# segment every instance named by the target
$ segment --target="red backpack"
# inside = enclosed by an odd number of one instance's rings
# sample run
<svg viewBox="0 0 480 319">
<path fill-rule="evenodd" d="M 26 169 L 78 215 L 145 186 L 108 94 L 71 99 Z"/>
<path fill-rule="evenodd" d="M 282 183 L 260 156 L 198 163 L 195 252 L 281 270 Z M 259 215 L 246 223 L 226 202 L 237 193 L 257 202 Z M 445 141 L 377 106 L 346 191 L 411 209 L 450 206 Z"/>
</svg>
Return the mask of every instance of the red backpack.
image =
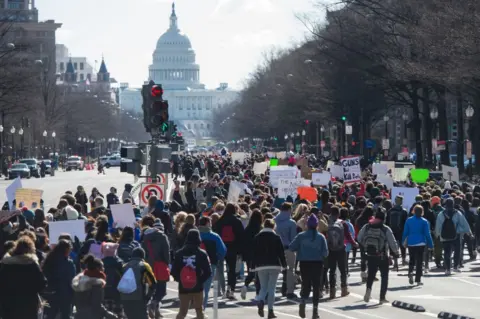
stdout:
<svg viewBox="0 0 480 319">
<path fill-rule="evenodd" d="M 155 277 L 157 281 L 169 281 L 170 277 L 170 270 L 168 266 L 165 262 L 161 261 L 155 261 L 155 256 L 153 251 L 152 246 L 150 241 L 146 240 L 145 242 L 146 242 L 149 252 L 149 256 L 153 261 L 153 270 L 152 268 Z"/>
<path fill-rule="evenodd" d="M 184 289 L 193 289 L 197 284 L 197 275 L 195 266 L 193 265 L 194 261 L 193 256 L 189 257 L 184 260 L 185 264 L 182 269 L 180 273 L 180 282 L 182 285 Z"/>
<path fill-rule="evenodd" d="M 226 225 L 222 227 L 221 235 L 222 241 L 223 239 L 224 243 L 230 243 L 234 241 L 235 239 L 235 235 L 233 231 L 233 227 L 229 225 Z"/>
</svg>

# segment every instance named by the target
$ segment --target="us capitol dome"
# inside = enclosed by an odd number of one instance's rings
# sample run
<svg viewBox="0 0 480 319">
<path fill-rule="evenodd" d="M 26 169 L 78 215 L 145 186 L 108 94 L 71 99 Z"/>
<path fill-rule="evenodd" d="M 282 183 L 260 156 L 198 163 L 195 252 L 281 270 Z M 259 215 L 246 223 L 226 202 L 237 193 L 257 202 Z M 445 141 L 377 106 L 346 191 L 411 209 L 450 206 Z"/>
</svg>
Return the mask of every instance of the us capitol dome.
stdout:
<svg viewBox="0 0 480 319">
<path fill-rule="evenodd" d="M 169 118 L 178 126 L 178 131 L 182 133 L 188 147 L 213 145 L 216 141 L 212 137 L 216 127 L 220 123 L 214 123 L 214 114 L 238 98 L 238 92 L 229 88 L 227 83 L 221 83 L 216 89 L 206 89 L 204 84 L 200 83 L 200 67 L 196 62 L 196 56 L 189 38 L 180 31 L 174 3 L 172 6 L 169 27 L 158 39 L 152 57 L 152 63 L 148 69 L 148 81 L 152 80 L 157 84 L 161 84 L 164 89 L 164 97 L 169 103 Z M 142 112 L 142 105 L 141 88 L 130 88 L 129 83 L 120 83 L 120 107 L 127 111 Z"/>
</svg>

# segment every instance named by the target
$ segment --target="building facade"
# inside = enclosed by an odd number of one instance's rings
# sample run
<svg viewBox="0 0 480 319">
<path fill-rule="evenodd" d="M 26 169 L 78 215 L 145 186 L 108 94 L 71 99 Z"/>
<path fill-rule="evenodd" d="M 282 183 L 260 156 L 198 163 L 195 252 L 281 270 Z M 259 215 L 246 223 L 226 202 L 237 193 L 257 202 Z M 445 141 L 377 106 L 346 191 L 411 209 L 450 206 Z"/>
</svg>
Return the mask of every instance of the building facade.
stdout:
<svg viewBox="0 0 480 319">
<path fill-rule="evenodd" d="M 75 70 L 77 74 L 77 80 L 80 82 L 84 81 L 88 79 L 92 82 L 96 81 L 96 74 L 94 66 L 91 63 L 86 57 L 67 57 L 61 58 L 57 57 L 56 62 L 56 71 L 60 76 L 60 80 L 63 81 L 65 72 L 66 72 L 66 68 L 67 64 L 71 61 Z"/>
<path fill-rule="evenodd" d="M 196 56 L 189 38 L 180 31 L 174 3 L 170 17 L 170 25 L 166 32 L 160 36 L 152 56 L 152 63 L 149 67 L 149 78 L 164 88 L 164 99 L 168 100 L 170 119 L 174 121 L 178 128 L 183 134 L 186 140 L 195 140 L 195 144 L 207 146 L 215 142 L 211 137 L 213 133 L 213 124 L 214 113 L 238 98 L 238 92 L 230 89 L 227 83 L 221 83 L 217 89 L 206 89 L 204 84 L 200 83 L 200 67 L 196 62 Z M 140 88 L 130 88 L 128 84 L 120 85 L 120 105 L 122 109 L 141 112 L 143 103 Z"/>
</svg>

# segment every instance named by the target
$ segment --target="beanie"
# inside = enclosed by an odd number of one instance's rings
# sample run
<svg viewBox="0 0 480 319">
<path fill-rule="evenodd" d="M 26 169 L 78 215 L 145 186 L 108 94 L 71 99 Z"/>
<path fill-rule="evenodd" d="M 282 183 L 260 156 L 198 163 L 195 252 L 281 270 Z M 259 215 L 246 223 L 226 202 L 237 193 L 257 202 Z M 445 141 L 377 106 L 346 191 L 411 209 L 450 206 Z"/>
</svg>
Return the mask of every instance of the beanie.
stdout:
<svg viewBox="0 0 480 319">
<path fill-rule="evenodd" d="M 318 225 L 318 219 L 315 214 L 311 214 L 308 219 L 307 222 L 307 227 L 311 229 L 315 229 Z"/>
<path fill-rule="evenodd" d="M 436 196 L 433 196 L 431 199 L 431 205 L 433 206 L 441 203 L 441 201 L 440 197 Z"/>
<path fill-rule="evenodd" d="M 383 212 L 384 211 L 379 209 L 375 214 L 375 218 L 383 221 L 385 220 L 385 213 Z"/>
<path fill-rule="evenodd" d="M 64 209 L 67 220 L 77 220 L 79 216 L 79 214 L 76 209 L 69 205 L 70 206 L 66 206 Z"/>
</svg>

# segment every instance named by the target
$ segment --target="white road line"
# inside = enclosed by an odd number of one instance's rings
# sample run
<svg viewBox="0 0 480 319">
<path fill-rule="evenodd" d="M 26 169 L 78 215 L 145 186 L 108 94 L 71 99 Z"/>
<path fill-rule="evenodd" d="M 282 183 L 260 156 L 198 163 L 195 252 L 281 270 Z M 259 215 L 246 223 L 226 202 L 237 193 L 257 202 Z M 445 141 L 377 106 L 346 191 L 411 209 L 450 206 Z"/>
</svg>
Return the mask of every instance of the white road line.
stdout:
<svg viewBox="0 0 480 319">
<path fill-rule="evenodd" d="M 465 283 L 476 286 L 480 287 L 480 284 L 479 283 L 475 283 L 467 280 L 455 277 L 450 277 L 451 279 L 463 282 L 464 283 Z"/>
</svg>

